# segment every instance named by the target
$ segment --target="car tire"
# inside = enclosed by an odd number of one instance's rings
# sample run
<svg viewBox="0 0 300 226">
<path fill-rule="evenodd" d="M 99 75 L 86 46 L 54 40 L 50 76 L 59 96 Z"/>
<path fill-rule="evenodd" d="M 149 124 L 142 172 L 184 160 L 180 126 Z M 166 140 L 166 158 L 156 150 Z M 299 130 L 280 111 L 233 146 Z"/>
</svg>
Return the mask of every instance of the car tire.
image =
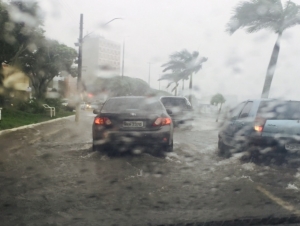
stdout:
<svg viewBox="0 0 300 226">
<path fill-rule="evenodd" d="M 103 145 L 97 145 L 93 144 L 92 146 L 92 150 L 95 151 L 99 152 L 106 153 L 108 149 L 108 145 L 107 144 Z"/>
<path fill-rule="evenodd" d="M 218 145 L 218 155 L 224 157 L 228 158 L 232 156 L 231 155 L 229 147 L 223 143 L 222 139 L 219 136 Z"/>
<path fill-rule="evenodd" d="M 99 151 L 99 149 L 100 149 L 98 145 L 93 144 L 92 147 L 92 151 L 97 152 L 95 151 Z"/>
<path fill-rule="evenodd" d="M 120 155 L 120 153 L 117 148 L 110 144 L 107 144 L 105 147 L 105 153 L 108 155 L 106 156 L 113 157 Z"/>
<path fill-rule="evenodd" d="M 105 146 L 101 145 L 97 145 L 93 144 L 92 149 L 94 151 L 100 152 L 104 152 L 105 150 Z"/>
<path fill-rule="evenodd" d="M 172 144 L 170 144 L 166 146 L 165 145 L 163 151 L 166 152 L 173 152 L 173 139 L 171 143 Z"/>
</svg>

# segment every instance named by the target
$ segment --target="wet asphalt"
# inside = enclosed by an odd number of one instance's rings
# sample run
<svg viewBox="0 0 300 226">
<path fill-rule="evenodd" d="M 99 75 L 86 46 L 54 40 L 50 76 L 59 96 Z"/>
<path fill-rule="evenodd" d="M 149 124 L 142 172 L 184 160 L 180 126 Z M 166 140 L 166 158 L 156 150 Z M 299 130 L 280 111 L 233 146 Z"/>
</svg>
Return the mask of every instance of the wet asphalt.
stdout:
<svg viewBox="0 0 300 226">
<path fill-rule="evenodd" d="M 190 223 L 231 220 L 250 218 L 283 217 L 298 213 L 300 206 L 299 202 L 300 174 L 297 167 L 260 164 L 240 161 L 240 155 L 227 159 L 217 156 L 217 142 L 218 126 L 213 118 L 197 116 L 192 129 L 176 128 L 174 136 L 174 152 L 162 158 L 145 153 L 109 157 L 102 153 L 92 151 L 91 127 L 94 116 L 89 112 L 82 112 L 80 124 L 76 124 L 73 117 L 53 123 L 0 135 L 0 225 L 159 225 L 181 223 Z"/>
</svg>

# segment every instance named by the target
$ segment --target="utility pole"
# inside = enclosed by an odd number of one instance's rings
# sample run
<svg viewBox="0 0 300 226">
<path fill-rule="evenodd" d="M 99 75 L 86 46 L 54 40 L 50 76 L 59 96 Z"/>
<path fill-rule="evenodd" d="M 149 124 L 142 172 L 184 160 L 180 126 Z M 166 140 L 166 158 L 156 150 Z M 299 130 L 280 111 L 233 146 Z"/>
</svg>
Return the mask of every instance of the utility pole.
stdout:
<svg viewBox="0 0 300 226">
<path fill-rule="evenodd" d="M 125 41 L 123 38 L 123 45 L 122 58 L 122 80 L 124 76 L 124 60 L 125 46 Z"/>
<path fill-rule="evenodd" d="M 150 88 L 150 71 L 151 63 L 149 61 L 149 69 L 148 82 Z"/>
<path fill-rule="evenodd" d="M 76 106 L 76 110 L 75 121 L 78 122 L 79 122 L 80 104 L 80 96 L 82 88 L 81 80 L 82 70 L 82 54 L 83 34 L 83 14 L 80 14 L 80 32 L 78 42 L 79 51 L 78 52 L 78 69 L 77 86 L 77 91 L 78 97 Z"/>
</svg>

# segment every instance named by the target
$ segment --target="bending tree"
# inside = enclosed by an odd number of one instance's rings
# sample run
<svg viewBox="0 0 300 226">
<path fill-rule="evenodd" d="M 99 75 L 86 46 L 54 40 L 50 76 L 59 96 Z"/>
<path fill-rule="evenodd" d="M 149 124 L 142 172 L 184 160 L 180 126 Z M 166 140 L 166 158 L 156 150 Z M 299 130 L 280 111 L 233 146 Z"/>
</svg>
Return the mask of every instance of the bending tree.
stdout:
<svg viewBox="0 0 300 226">
<path fill-rule="evenodd" d="M 219 94 L 214 95 L 211 100 L 210 102 L 212 106 L 213 105 L 218 106 L 220 103 L 220 105 L 217 117 L 216 122 L 218 122 L 218 120 L 222 107 L 223 103 L 227 102 L 226 101 L 226 99 L 222 96 L 224 95 L 217 93 Z"/>
<path fill-rule="evenodd" d="M 176 85 L 172 91 L 178 87 L 178 82 L 181 80 L 186 80 L 190 77 L 190 85 L 189 83 L 190 94 L 189 98 L 191 102 L 191 92 L 193 85 L 192 80 L 192 76 L 193 74 L 198 72 L 202 67 L 202 63 L 206 62 L 208 58 L 201 58 L 200 59 L 199 54 L 196 50 L 192 53 L 191 53 L 186 50 L 183 50 L 179 52 L 175 52 L 174 54 L 170 55 L 170 61 L 165 64 L 162 65 L 162 67 L 165 67 L 163 71 L 164 72 L 171 70 L 171 73 L 166 74 L 162 75 L 162 77 L 158 80 L 169 80 L 171 81 L 168 86 L 173 83 L 177 84 Z"/>
<path fill-rule="evenodd" d="M 264 84 L 262 93 L 261 98 L 268 98 L 271 85 L 275 70 L 280 49 L 280 39 L 283 33 L 286 29 L 299 24 L 300 22 L 300 6 L 291 1 L 286 2 L 285 6 L 283 6 L 281 0 L 251 0 L 249 1 L 244 1 L 237 5 L 231 18 L 227 26 L 227 31 L 232 34 L 239 29 L 246 28 L 247 32 L 251 33 L 256 32 L 262 29 L 267 29 L 272 31 L 277 34 L 277 40 L 274 45 L 270 61 L 268 66 Z"/>
</svg>

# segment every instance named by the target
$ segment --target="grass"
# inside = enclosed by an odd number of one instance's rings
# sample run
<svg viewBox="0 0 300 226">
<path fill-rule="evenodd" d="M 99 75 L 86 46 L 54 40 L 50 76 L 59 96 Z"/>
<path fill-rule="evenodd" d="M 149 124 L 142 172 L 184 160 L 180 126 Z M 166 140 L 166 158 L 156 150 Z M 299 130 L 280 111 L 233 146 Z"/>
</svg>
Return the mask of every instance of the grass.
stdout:
<svg viewBox="0 0 300 226">
<path fill-rule="evenodd" d="M 62 110 L 56 113 L 56 117 L 54 117 L 50 118 L 49 113 L 40 114 L 36 114 L 28 113 L 12 109 L 8 109 L 6 108 L 2 109 L 2 120 L 0 120 L 0 130 L 9 129 L 22 126 L 41 122 L 46 121 L 57 118 L 59 118 L 67 116 L 74 115 L 74 114 L 75 113 Z"/>
</svg>

